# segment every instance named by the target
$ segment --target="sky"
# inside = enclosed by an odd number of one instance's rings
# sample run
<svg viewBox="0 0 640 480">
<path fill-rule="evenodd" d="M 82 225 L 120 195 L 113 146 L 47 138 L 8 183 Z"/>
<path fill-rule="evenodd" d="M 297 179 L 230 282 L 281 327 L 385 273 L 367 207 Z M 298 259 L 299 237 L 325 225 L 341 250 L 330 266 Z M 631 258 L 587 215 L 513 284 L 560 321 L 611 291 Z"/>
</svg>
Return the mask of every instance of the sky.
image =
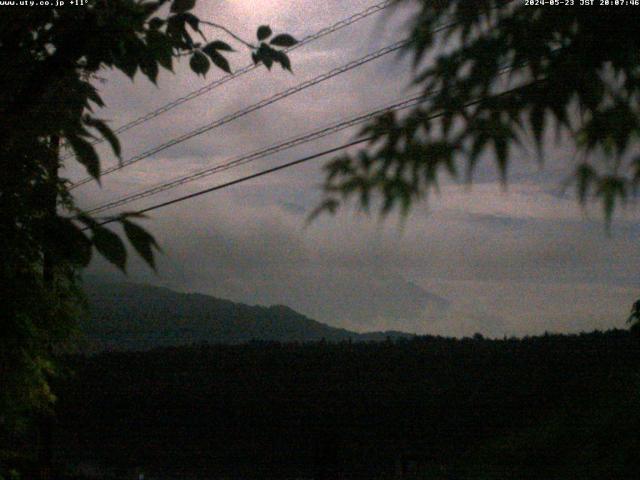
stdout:
<svg viewBox="0 0 640 480">
<path fill-rule="evenodd" d="M 398 330 L 417 333 L 462 336 L 478 333 L 493 337 L 622 328 L 639 290 L 638 212 L 631 207 L 619 212 L 608 236 L 598 209 L 580 209 L 573 195 L 562 192 L 562 183 L 576 163 L 570 144 L 550 138 L 543 168 L 533 148 L 522 146 L 511 165 L 507 189 L 500 185 L 490 156 L 485 157 L 472 187 L 446 180 L 439 193 L 415 205 L 408 217 L 367 215 L 352 206 L 309 223 L 307 217 L 322 199 L 323 166 L 330 156 L 155 211 L 144 223 L 162 246 L 156 274 L 133 257 L 126 278 L 96 255 L 88 271 L 120 280 L 166 286 L 179 291 L 198 292 L 249 304 L 284 304 L 320 322 L 357 331 Z M 102 186 L 92 183 L 74 190 L 79 207 L 88 208 L 376 108 L 412 95 L 409 59 L 392 53 L 102 178 Z M 269 73 L 263 66 L 121 135 L 125 159 L 405 37 L 411 6 L 402 10 L 377 14 L 290 53 L 294 74 L 275 68 Z M 276 33 L 287 32 L 300 39 L 378 2 L 374 0 L 268 0 L 198 1 L 197 15 L 227 26 L 242 37 L 253 41 L 257 26 L 268 23 Z M 205 79 L 194 75 L 183 60 L 174 74 L 162 72 L 157 87 L 138 75 L 133 82 L 117 72 L 106 71 L 97 85 L 107 105 L 100 113 L 114 128 L 222 77 L 223 72 L 211 70 Z M 352 129 L 185 185 L 107 213 L 139 209 L 308 155 L 353 139 L 357 131 Z M 217 30 L 206 30 L 210 38 L 228 41 L 239 50 L 229 56 L 233 70 L 250 63 L 250 52 Z M 73 161 L 62 174 L 75 181 L 87 175 Z M 98 147 L 105 167 L 117 162 L 106 146 Z"/>
</svg>

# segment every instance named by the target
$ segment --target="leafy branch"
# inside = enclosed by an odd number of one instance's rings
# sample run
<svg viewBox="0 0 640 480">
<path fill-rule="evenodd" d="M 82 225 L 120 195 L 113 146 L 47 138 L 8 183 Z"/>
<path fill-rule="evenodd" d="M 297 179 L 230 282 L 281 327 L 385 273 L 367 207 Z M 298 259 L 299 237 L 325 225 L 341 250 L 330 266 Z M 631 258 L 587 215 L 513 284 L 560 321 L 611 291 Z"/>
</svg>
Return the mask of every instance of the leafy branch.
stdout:
<svg viewBox="0 0 640 480">
<path fill-rule="evenodd" d="M 371 122 L 365 131 L 378 133 L 366 151 L 336 159 L 326 166 L 324 211 L 335 212 L 347 198 L 358 195 L 360 206 L 367 209 L 372 198 L 380 198 L 380 213 L 385 215 L 398 206 L 405 213 L 432 188 L 437 188 L 440 171 L 456 177 L 463 171 L 469 183 L 482 158 L 488 157 L 496 163 L 502 183 L 506 182 L 509 164 L 515 159 L 515 146 L 532 140 L 541 153 L 548 130 L 567 136 L 584 159 L 575 171 L 574 182 L 581 205 L 594 198 L 601 203 L 607 228 L 617 205 L 636 195 L 640 181 L 640 161 L 636 154 L 640 139 L 640 63 L 638 53 L 640 41 L 635 33 L 640 14 L 635 7 L 622 7 L 603 16 L 573 8 L 532 9 L 511 0 L 487 0 L 472 2 L 461 0 L 445 0 L 437 2 L 419 2 L 420 9 L 414 18 L 410 41 L 406 50 L 414 59 L 414 83 L 422 89 L 426 100 L 406 115 L 381 117 Z M 532 83 L 511 95 L 501 95 L 500 79 L 505 68 L 512 69 L 505 88 Z M 594 168 L 593 158 L 606 158 L 607 170 Z M 439 49 L 438 44 L 456 38 L 450 49 Z M 484 101 L 468 107 L 475 98 Z M 446 29 L 438 28 L 445 22 L 449 25 Z"/>
</svg>

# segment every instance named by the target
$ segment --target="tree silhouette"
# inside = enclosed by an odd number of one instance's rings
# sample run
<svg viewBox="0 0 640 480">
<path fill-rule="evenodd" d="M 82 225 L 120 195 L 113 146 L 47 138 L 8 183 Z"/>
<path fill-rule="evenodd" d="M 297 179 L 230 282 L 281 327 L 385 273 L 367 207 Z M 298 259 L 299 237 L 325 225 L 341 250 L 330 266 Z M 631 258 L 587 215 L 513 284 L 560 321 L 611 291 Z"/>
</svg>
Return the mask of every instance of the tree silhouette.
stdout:
<svg viewBox="0 0 640 480">
<path fill-rule="evenodd" d="M 633 304 L 629 318 L 628 317 L 627 322 L 631 325 L 630 330 L 635 333 L 640 333 L 640 299 Z"/>
<path fill-rule="evenodd" d="M 152 267 L 158 246 L 152 235 L 139 225 L 140 217 L 132 213 L 105 218 L 92 218 L 75 205 L 68 180 L 60 176 L 61 168 L 71 161 L 78 161 L 96 181 L 100 182 L 100 157 L 93 146 L 100 137 L 108 142 L 116 155 L 120 157 L 120 143 L 109 125 L 94 112 L 105 105 L 94 80 L 104 68 L 121 71 L 133 80 L 138 72 L 155 84 L 160 68 L 170 71 L 180 58 L 187 56 L 192 72 L 205 76 L 212 66 L 227 73 L 232 70 L 226 55 L 234 50 L 228 42 L 207 37 L 222 32 L 248 49 L 255 63 L 262 62 L 269 69 L 275 62 L 285 69 L 291 70 L 290 60 L 280 48 L 297 43 L 289 34 L 274 35 L 267 25 L 257 28 L 257 45 L 244 40 L 210 19 L 200 19 L 192 13 L 197 0 L 94 0 L 82 6 L 37 7 L 3 6 L 0 15 L 0 139 L 0 247 L 3 257 L 0 273 L 0 430 L 17 428 L 24 414 L 36 409 L 45 410 L 54 398 L 47 379 L 56 372 L 55 355 L 69 339 L 82 305 L 82 296 L 78 287 L 78 272 L 89 263 L 95 250 L 124 272 L 127 262 L 127 251 L 123 240 L 104 222 L 119 222 L 132 248 Z M 60 159 L 60 145 L 68 147 L 74 155 L 68 160 Z"/>
<path fill-rule="evenodd" d="M 567 138 L 578 152 L 573 179 L 579 201 L 583 204 L 593 197 L 600 201 L 608 225 L 617 203 L 635 195 L 640 181 L 640 158 L 637 154 L 640 135 L 640 38 L 637 34 L 640 10 L 636 5 L 582 6 L 578 4 L 548 8 L 529 4 L 534 2 L 506 0 L 399 0 L 397 4 L 414 3 L 420 8 L 413 19 L 410 40 L 405 50 L 414 60 L 414 83 L 422 89 L 426 100 L 407 115 L 385 114 L 364 127 L 360 135 L 371 139 L 366 150 L 336 158 L 326 166 L 325 199 L 316 213 L 336 211 L 342 203 L 352 198 L 366 210 L 374 200 L 383 214 L 397 208 L 406 213 L 414 202 L 438 187 L 439 179 L 446 174 L 457 178 L 461 173 L 470 182 L 483 153 L 491 153 L 503 182 L 507 181 L 508 165 L 514 160 L 516 144 L 534 143 L 541 152 L 547 141 L 545 134 L 550 131 Z"/>
<path fill-rule="evenodd" d="M 406 458 L 419 478 L 564 478 L 637 478 L 640 467 L 638 456 L 640 416 L 635 407 L 638 400 L 638 337 L 619 330 L 567 335 L 556 334 L 507 340 L 421 337 L 395 342 L 318 342 L 302 344 L 268 342 L 234 345 L 168 347 L 145 352 L 113 352 L 71 359 L 77 374 L 60 385 L 60 443 L 57 450 L 73 462 L 92 456 L 106 466 L 144 467 L 150 479 L 156 471 L 167 477 L 232 478 L 392 478 L 396 459 Z"/>
<path fill-rule="evenodd" d="M 544 160 L 543 151 L 551 131 L 571 143 L 577 154 L 566 157 L 567 163 L 578 157 L 571 180 L 581 206 L 590 201 L 600 201 L 608 229 L 616 206 L 636 196 L 640 181 L 640 38 L 637 34 L 640 12 L 637 2 L 587 6 L 574 2 L 549 8 L 525 1 L 501 0 L 398 0 L 418 5 L 406 53 L 414 59 L 414 84 L 420 86 L 426 100 L 405 116 L 389 113 L 379 117 L 363 128 L 359 136 L 370 139 L 368 149 L 336 158 L 326 165 L 325 198 L 314 213 L 333 212 L 352 198 L 366 211 L 373 201 L 383 215 L 397 208 L 406 215 L 413 203 L 437 188 L 443 174 L 456 179 L 462 175 L 470 183 L 482 156 L 487 152 L 493 158 L 504 184 L 508 181 L 508 167 L 517 154 L 513 146 L 531 143 L 538 149 L 540 162 Z"/>
</svg>

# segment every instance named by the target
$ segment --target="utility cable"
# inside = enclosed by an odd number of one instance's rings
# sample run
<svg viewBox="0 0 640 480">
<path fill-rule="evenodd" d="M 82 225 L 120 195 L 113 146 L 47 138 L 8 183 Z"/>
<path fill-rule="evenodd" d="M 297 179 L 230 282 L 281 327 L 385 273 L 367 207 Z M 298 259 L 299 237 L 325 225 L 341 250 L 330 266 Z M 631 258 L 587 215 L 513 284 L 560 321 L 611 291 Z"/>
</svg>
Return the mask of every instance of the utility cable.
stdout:
<svg viewBox="0 0 640 480">
<path fill-rule="evenodd" d="M 101 171 L 101 177 L 115 172 L 163 151 L 169 148 L 247 115 L 306 89 L 361 66 L 390 53 L 397 51 L 407 45 L 407 39 L 394 43 L 372 53 L 292 87 L 277 93 L 245 108 L 225 116 L 141 153 Z M 72 184 L 69 188 L 71 190 L 92 181 L 94 177 L 88 176 Z"/>
<path fill-rule="evenodd" d="M 135 201 L 155 195 L 160 193 L 203 178 L 244 165 L 257 160 L 328 136 L 364 123 L 380 115 L 390 112 L 401 111 L 422 103 L 440 92 L 435 91 L 427 94 L 422 94 L 390 104 L 384 107 L 380 107 L 363 114 L 339 121 L 293 138 L 288 139 L 259 150 L 231 159 L 210 167 L 167 181 L 160 183 L 148 188 L 86 210 L 86 214 L 98 214 Z M 516 67 L 505 67 L 499 73 L 500 77 L 506 73 L 514 71 Z"/>
<path fill-rule="evenodd" d="M 216 191 L 257 178 L 316 159 L 348 148 L 375 140 L 377 137 L 373 135 L 366 137 L 357 139 L 347 143 L 274 167 L 227 182 L 217 185 L 189 194 L 144 208 L 135 212 L 135 214 L 140 215 L 178 203 L 209 193 Z M 510 94 L 520 89 L 539 82 L 540 81 L 536 80 L 526 85 L 516 87 L 500 93 L 476 99 L 465 103 L 462 107 L 467 108 L 471 106 L 479 104 L 487 100 Z M 440 117 L 446 114 L 446 110 L 426 117 L 425 120 L 429 120 Z M 114 217 L 99 223 L 100 226 L 118 221 L 118 217 Z M 88 230 L 90 227 L 86 227 L 82 230 Z"/>
<path fill-rule="evenodd" d="M 379 108 L 364 114 L 353 117 L 281 142 L 259 150 L 235 158 L 205 169 L 168 181 L 104 204 L 92 208 L 86 211 L 87 214 L 97 214 L 165 191 L 217 173 L 241 166 L 251 162 L 339 132 L 366 122 L 377 116 L 387 112 L 404 110 L 425 101 L 429 97 L 423 94 L 393 104 L 383 108 Z"/>
<path fill-rule="evenodd" d="M 297 85 L 277 93 L 254 104 L 184 134 L 146 151 L 101 171 L 101 176 L 107 175 L 122 169 L 176 145 L 258 110 L 297 93 L 375 60 L 390 53 L 400 50 L 410 43 L 411 39 L 403 39 L 364 56 Z M 94 180 L 90 175 L 77 182 L 70 184 L 69 191 Z M 451 28 L 460 22 L 445 24 L 432 32 L 436 33 Z"/>
<path fill-rule="evenodd" d="M 241 68 L 181 97 L 163 105 L 158 108 L 114 129 L 114 134 L 120 134 L 157 117 L 185 103 L 211 91 L 259 67 L 259 64 L 250 63 Z M 385 0 L 351 16 L 337 22 L 303 38 L 296 44 L 291 47 L 285 49 L 284 52 L 288 53 L 312 42 L 360 21 L 391 6 L 397 0 Z M 90 141 L 94 145 L 104 142 L 104 139 L 100 138 Z M 68 153 L 60 159 L 65 160 L 73 156 L 73 153 Z"/>
</svg>

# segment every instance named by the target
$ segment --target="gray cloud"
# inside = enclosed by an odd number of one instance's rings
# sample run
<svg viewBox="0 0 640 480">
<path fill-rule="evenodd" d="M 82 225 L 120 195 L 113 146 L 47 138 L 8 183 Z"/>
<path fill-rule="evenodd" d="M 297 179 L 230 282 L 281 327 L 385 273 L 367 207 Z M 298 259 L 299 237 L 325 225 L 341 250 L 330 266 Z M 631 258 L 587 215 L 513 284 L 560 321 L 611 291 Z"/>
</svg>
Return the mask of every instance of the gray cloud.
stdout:
<svg viewBox="0 0 640 480">
<path fill-rule="evenodd" d="M 571 167 L 571 150 L 561 143 L 548 151 L 542 171 L 531 149 L 518 152 L 521 159 L 512 165 L 508 192 L 502 190 L 489 153 L 478 171 L 474 188 L 446 181 L 440 195 L 417 207 L 405 221 L 393 216 L 384 221 L 347 210 L 334 217 L 323 217 L 307 227 L 305 218 L 319 200 L 323 161 L 293 168 L 155 212 L 147 223 L 167 253 L 160 258 L 157 277 L 136 260 L 131 264 L 130 279 L 169 286 L 178 290 L 197 291 L 248 303 L 285 304 L 321 321 L 358 330 L 396 329 L 426 333 L 465 335 L 480 332 L 491 335 L 539 333 L 546 330 L 564 331 L 619 326 L 638 286 L 637 213 L 625 212 L 611 238 L 605 234 L 598 212 L 582 213 L 573 200 L 554 193 Z M 268 145 L 407 95 L 410 72 L 408 60 L 388 57 L 313 88 L 105 178 L 101 190 L 91 185 L 75 191 L 80 205 L 90 206 Z M 295 74 L 260 69 L 121 136 L 127 157 L 241 108 L 402 37 L 403 16 L 397 16 L 392 27 L 383 28 L 377 17 L 292 53 Z M 301 37 L 374 2 L 264 1 L 259 8 L 247 1 L 210 3 L 200 8 L 248 37 L 263 22 Z M 139 77 L 135 82 L 107 73 L 108 82 L 101 87 L 109 108 L 102 113 L 117 126 L 209 82 L 191 75 L 183 63 L 174 75 L 162 74 L 158 90 Z M 127 206 L 140 208 L 312 153 L 353 137 L 352 130 Z M 234 54 L 233 65 L 242 66 L 249 58 L 247 51 Z M 94 261 L 92 272 L 113 272 L 102 260 Z M 73 179 L 85 174 L 74 165 L 65 172 Z"/>
</svg>

